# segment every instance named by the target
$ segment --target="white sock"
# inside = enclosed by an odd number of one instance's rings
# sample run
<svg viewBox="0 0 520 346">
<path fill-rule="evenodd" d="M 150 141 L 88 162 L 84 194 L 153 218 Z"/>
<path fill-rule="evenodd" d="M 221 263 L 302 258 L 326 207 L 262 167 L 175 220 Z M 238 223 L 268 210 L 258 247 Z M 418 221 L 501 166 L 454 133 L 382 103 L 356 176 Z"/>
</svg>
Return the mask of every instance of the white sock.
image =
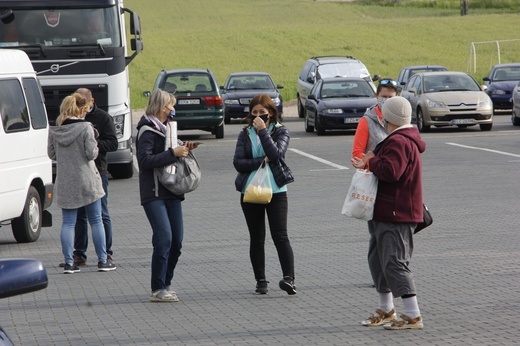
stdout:
<svg viewBox="0 0 520 346">
<path fill-rule="evenodd" d="M 385 312 L 389 312 L 394 308 L 393 297 L 391 292 L 387 293 L 379 293 L 379 309 Z"/>
<path fill-rule="evenodd" d="M 405 315 L 413 319 L 418 317 L 419 315 L 420 317 L 420 312 L 416 296 L 413 296 L 413 297 L 401 299 L 403 300 L 404 308 Z"/>
</svg>

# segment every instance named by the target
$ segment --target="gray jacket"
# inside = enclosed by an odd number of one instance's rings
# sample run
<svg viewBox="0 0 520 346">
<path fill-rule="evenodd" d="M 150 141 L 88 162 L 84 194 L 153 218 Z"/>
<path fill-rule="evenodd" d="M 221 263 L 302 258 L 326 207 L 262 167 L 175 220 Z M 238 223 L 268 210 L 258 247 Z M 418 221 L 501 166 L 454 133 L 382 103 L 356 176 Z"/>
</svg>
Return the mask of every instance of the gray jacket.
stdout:
<svg viewBox="0 0 520 346">
<path fill-rule="evenodd" d="M 364 117 L 366 118 L 369 130 L 369 137 L 365 153 L 369 151 L 373 151 L 378 143 L 380 142 L 388 136 L 388 134 L 386 130 L 381 122 L 378 117 L 375 108 L 377 106 L 372 106 L 366 110 Z"/>
<path fill-rule="evenodd" d="M 54 126 L 50 127 L 48 146 L 48 155 L 51 159 L 56 161 L 56 167 L 57 171 L 55 187 L 58 206 L 65 209 L 74 209 L 88 205 L 96 201 L 105 195 L 102 184 L 101 177 L 95 165 L 94 159 L 98 156 L 98 148 L 95 136 L 95 131 L 91 123 L 81 120 L 76 120 L 68 119 L 60 126 Z"/>
</svg>

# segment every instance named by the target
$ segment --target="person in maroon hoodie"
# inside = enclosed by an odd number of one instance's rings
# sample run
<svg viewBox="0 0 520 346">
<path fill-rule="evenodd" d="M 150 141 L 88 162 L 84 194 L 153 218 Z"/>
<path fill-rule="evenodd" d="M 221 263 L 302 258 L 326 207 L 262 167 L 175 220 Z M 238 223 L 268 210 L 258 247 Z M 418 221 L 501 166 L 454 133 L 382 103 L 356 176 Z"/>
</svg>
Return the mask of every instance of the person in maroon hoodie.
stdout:
<svg viewBox="0 0 520 346">
<path fill-rule="evenodd" d="M 365 326 L 379 326 L 384 325 L 385 329 L 397 330 L 404 329 L 422 329 L 424 325 L 417 301 L 415 283 L 409 265 L 413 250 L 413 233 L 418 223 L 423 220 L 422 177 L 422 163 L 420 154 L 425 151 L 426 145 L 420 136 L 417 128 L 411 125 L 411 105 L 404 97 L 393 97 L 386 101 L 382 109 L 383 117 L 389 136 L 377 145 L 373 152 L 367 152 L 362 159 L 352 158 L 352 165 L 359 169 L 369 163 L 369 168 L 378 179 L 378 187 L 372 223 L 369 229 L 370 236 L 368 258 L 369 266 L 376 289 L 379 294 L 379 308 L 375 310 L 377 315 L 372 315 L 361 323 Z M 402 297 L 405 312 L 398 321 L 392 297 Z"/>
</svg>

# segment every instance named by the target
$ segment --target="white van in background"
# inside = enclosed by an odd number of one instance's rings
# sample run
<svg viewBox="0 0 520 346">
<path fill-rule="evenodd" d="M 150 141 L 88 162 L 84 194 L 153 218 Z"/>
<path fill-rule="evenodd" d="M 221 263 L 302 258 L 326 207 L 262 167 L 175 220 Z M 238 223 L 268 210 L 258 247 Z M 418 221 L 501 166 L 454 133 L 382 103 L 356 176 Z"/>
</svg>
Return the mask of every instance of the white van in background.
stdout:
<svg viewBox="0 0 520 346">
<path fill-rule="evenodd" d="M 46 210 L 53 202 L 52 162 L 47 155 L 47 144 L 49 127 L 41 88 L 30 60 L 25 52 L 18 50 L 0 50 L 0 227 L 11 223 L 12 232 L 16 240 L 22 243 L 35 241 L 40 237 L 41 227 L 47 227 L 52 225 L 52 215 Z"/>
</svg>

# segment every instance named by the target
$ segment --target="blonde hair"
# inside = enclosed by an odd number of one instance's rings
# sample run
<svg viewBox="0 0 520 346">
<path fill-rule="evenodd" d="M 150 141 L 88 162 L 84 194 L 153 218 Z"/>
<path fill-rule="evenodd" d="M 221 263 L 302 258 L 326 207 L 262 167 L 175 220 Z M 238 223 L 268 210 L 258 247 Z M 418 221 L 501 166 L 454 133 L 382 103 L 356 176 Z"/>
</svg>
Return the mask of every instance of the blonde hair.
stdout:
<svg viewBox="0 0 520 346">
<path fill-rule="evenodd" d="M 170 104 L 175 105 L 176 99 L 172 94 L 167 92 L 160 89 L 155 89 L 152 93 L 149 99 L 148 105 L 145 112 L 148 115 L 152 115 L 157 116 L 166 106 Z"/>
<path fill-rule="evenodd" d="M 60 106 L 60 114 L 56 120 L 56 125 L 60 126 L 68 119 L 74 117 L 79 118 L 83 118 L 86 113 L 87 102 L 85 97 L 78 93 L 74 93 L 64 98 Z"/>
</svg>

